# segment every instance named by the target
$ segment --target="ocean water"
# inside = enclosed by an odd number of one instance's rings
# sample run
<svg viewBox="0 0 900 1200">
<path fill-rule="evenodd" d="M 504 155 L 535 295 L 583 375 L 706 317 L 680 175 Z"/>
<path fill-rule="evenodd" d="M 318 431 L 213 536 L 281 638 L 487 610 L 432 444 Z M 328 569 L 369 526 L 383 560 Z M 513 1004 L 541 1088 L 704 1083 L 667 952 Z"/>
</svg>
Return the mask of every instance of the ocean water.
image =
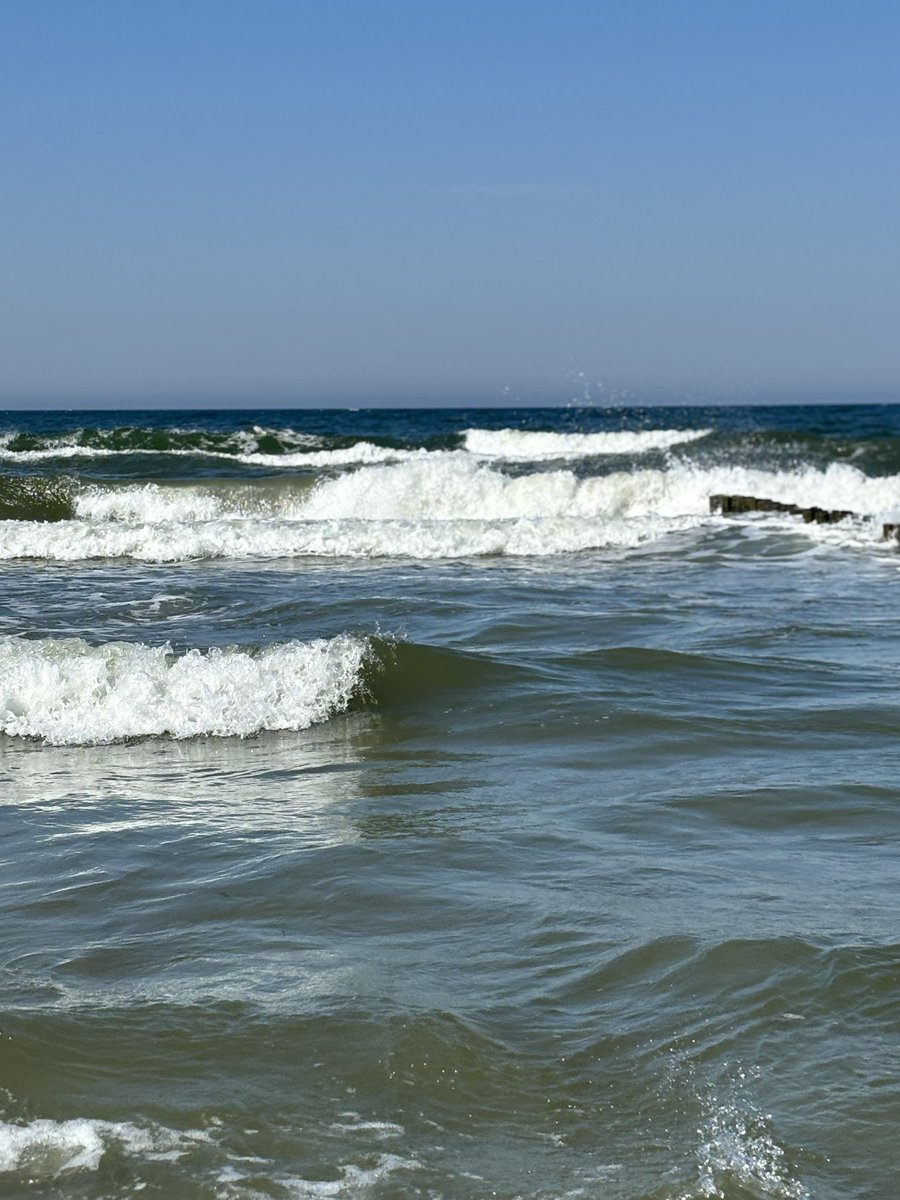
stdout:
<svg viewBox="0 0 900 1200">
<path fill-rule="evenodd" d="M 898 727 L 900 551 L 881 526 L 900 515 L 900 407 L 801 408 L 5 413 L 0 427 L 0 1197 L 374 1198 L 447 1200 L 882 1200 L 896 1194 L 900 1108 L 900 1000 Z M 715 493 L 742 493 L 856 513 L 836 525 L 809 524 L 792 514 L 711 514 Z"/>
</svg>

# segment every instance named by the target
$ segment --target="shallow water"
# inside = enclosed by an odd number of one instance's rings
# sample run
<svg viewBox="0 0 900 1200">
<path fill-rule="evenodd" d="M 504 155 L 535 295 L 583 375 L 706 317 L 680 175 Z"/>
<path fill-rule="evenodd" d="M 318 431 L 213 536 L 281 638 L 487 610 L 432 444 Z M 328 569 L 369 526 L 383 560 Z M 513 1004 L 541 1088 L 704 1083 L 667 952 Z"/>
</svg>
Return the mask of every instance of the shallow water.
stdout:
<svg viewBox="0 0 900 1200">
<path fill-rule="evenodd" d="M 651 1200 L 885 1197 L 893 1193 L 900 1100 L 900 950 L 897 935 L 897 553 L 879 529 L 900 503 L 900 410 L 845 409 L 7 415 L 0 486 L 21 507 L 0 524 L 0 882 L 0 1196 L 405 1197 Z M 786 514 L 729 518 L 708 513 L 709 493 L 733 490 L 860 513 L 840 526 L 809 526 Z"/>
</svg>

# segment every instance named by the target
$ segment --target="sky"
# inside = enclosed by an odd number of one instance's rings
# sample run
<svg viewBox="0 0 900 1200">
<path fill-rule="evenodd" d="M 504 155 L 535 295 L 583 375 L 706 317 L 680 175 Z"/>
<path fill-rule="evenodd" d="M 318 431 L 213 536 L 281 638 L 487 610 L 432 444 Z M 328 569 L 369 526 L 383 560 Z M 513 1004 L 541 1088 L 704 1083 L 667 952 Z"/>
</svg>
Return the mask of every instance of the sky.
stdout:
<svg viewBox="0 0 900 1200">
<path fill-rule="evenodd" d="M 0 0 L 0 405 L 505 403 L 900 399 L 900 4 L 876 0 L 183 0 Z"/>
</svg>

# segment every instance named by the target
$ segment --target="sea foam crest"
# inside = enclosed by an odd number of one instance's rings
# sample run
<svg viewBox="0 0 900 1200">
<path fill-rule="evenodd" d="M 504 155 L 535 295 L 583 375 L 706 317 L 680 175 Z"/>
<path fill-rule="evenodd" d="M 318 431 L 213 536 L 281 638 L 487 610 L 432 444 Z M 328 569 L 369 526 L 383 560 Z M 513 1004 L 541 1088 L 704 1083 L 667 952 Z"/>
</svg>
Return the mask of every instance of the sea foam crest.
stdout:
<svg viewBox="0 0 900 1200">
<path fill-rule="evenodd" d="M 93 487 L 83 490 L 74 499 L 75 516 L 99 523 L 113 521 L 138 522 L 157 524 L 179 520 L 208 521 L 222 514 L 223 506 L 220 498 L 200 488 L 188 487 L 164 488 L 154 483 L 124 488 L 105 488 Z"/>
<path fill-rule="evenodd" d="M 524 517 L 595 516 L 602 510 L 601 492 L 609 490 L 601 479 L 579 480 L 571 471 L 561 470 L 514 477 L 461 455 L 446 453 L 404 463 L 350 472 L 333 479 L 320 481 L 310 494 L 299 515 L 306 520 L 360 519 L 390 521 L 399 519 L 441 521 L 455 520 L 508 521 Z"/>
<path fill-rule="evenodd" d="M 711 433 L 709 429 L 685 430 L 666 429 L 634 431 L 611 431 L 587 433 L 572 433 L 508 429 L 492 430 L 474 428 L 463 431 L 463 444 L 466 451 L 480 457 L 506 459 L 512 461 L 537 461 L 549 459 L 560 460 L 590 456 L 637 454 L 667 449 L 675 445 L 695 441 Z"/>
<path fill-rule="evenodd" d="M 339 467 L 405 461 L 426 456 L 431 452 L 423 449 L 403 449 L 388 447 L 362 440 L 347 447 L 272 454 L 254 451 L 237 455 L 236 460 L 248 465 L 286 467 Z"/>
<path fill-rule="evenodd" d="M 680 463 L 669 468 L 622 471 L 582 478 L 565 468 L 515 476 L 461 455 L 446 454 L 412 462 L 357 471 L 319 482 L 296 514 L 303 519 L 404 519 L 509 521 L 514 519 L 708 516 L 710 496 L 716 493 L 745 493 L 811 505 L 844 508 L 862 514 L 876 514 L 895 507 L 900 490 L 899 477 L 873 478 L 846 464 L 833 464 L 825 472 L 811 468 L 781 472 L 725 466 L 709 468 Z"/>
<path fill-rule="evenodd" d="M 175 654 L 170 647 L 121 642 L 93 647 L 81 639 L 0 639 L 0 731 L 9 735 L 41 738 L 50 744 L 99 744 L 133 736 L 168 735 L 180 739 L 199 735 L 244 736 L 262 730 L 304 729 L 345 709 L 362 688 L 364 668 L 372 653 L 368 639 L 343 634 L 333 638 L 275 644 L 257 652 L 231 648 Z"/>
</svg>

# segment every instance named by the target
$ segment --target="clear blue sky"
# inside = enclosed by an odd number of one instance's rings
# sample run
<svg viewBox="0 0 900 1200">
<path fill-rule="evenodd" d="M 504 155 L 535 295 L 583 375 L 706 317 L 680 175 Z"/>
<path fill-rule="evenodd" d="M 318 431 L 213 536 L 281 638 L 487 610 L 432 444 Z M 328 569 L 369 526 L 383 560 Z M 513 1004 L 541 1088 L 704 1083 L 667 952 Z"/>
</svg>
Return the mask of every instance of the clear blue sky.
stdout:
<svg viewBox="0 0 900 1200">
<path fill-rule="evenodd" d="M 878 0 L 555 0 L 1 0 L 0 16 L 0 404 L 155 402 L 565 401 L 585 392 L 596 400 L 621 396 L 900 398 L 900 4 Z"/>
</svg>

